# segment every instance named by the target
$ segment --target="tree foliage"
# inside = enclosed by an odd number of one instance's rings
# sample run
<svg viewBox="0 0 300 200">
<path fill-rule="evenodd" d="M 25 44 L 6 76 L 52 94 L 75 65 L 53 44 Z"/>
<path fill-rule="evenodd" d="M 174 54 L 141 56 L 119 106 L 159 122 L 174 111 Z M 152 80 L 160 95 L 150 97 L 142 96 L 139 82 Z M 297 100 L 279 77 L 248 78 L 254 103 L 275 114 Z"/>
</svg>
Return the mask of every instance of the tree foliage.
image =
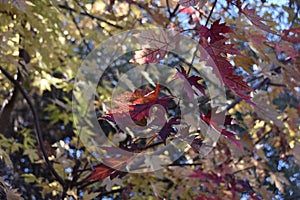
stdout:
<svg viewBox="0 0 300 200">
<path fill-rule="evenodd" d="M 0 0 L 0 86 L 0 101 L 2 105 L 0 112 L 0 199 L 212 199 L 300 199 L 300 120 L 300 80 L 300 48 L 299 1 L 278 2 L 265 0 L 246 1 L 236 0 L 220 1 L 148 0 L 86 0 L 78 1 L 50 0 Z M 152 47 L 145 45 L 140 49 L 122 56 L 112 63 L 99 82 L 93 104 L 101 127 L 115 147 L 90 145 L 89 150 L 84 141 L 94 138 L 95 134 L 74 125 L 77 121 L 72 112 L 72 101 L 82 102 L 82 98 L 72 94 L 77 83 L 75 77 L 82 62 L 97 46 L 110 37 L 125 31 L 151 27 L 164 27 L 172 40 L 165 40 L 166 34 L 148 32 L 141 43 L 155 43 Z M 154 77 L 165 72 L 146 70 L 149 64 L 166 64 L 176 73 L 167 75 L 170 80 L 179 80 L 187 98 L 196 98 L 203 127 L 212 128 L 221 135 L 206 157 L 199 154 L 201 148 L 207 146 L 204 129 L 190 130 L 190 125 L 178 126 L 182 121 L 178 107 L 180 100 L 166 86 L 154 81 Z M 128 173 L 127 169 L 133 154 L 148 151 L 161 151 L 178 136 L 191 141 L 182 155 L 173 162 L 167 162 L 162 169 L 149 173 Z M 146 66 L 140 76 L 145 83 L 141 88 L 134 88 L 131 92 L 119 92 L 114 96 L 113 92 L 120 77 L 133 67 L 137 67 Z M 124 129 L 115 118 L 133 121 L 135 125 L 142 128 L 150 124 L 161 127 L 149 138 L 135 137 L 129 132 L 141 129 Z M 220 107 L 210 106 L 215 97 L 210 96 L 208 88 L 214 83 L 206 80 L 214 77 L 223 82 L 226 89 L 226 98 Z M 190 50 L 186 58 L 172 53 L 171 49 L 181 43 L 176 32 L 184 35 L 199 44 L 199 48 Z M 152 157 L 146 157 L 144 161 L 149 168 L 156 169 L 155 162 Z M 98 150 L 107 155 L 101 162 L 97 157 Z M 133 79 L 133 75 L 124 80 L 130 85 Z M 177 156 L 164 154 L 162 160 Z M 113 98 L 114 106 L 107 106 Z M 201 63 L 201 70 L 195 62 Z M 207 78 L 205 71 L 210 73 Z"/>
</svg>

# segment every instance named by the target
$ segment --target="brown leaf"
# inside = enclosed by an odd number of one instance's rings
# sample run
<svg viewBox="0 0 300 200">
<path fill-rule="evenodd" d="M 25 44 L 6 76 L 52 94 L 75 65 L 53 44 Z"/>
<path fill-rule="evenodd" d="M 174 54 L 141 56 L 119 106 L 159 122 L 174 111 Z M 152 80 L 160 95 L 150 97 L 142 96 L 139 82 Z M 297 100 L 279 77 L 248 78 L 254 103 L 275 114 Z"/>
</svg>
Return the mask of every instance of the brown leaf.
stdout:
<svg viewBox="0 0 300 200">
<path fill-rule="evenodd" d="M 18 192 L 17 189 L 10 189 L 12 190 L 7 190 L 6 194 L 7 196 L 7 200 L 24 200 Z"/>
<path fill-rule="evenodd" d="M 281 193 L 284 193 L 284 187 L 283 183 L 284 184 L 288 185 L 289 183 L 289 182 L 284 176 L 282 173 L 271 173 L 270 176 L 270 180 L 271 184 L 275 184 L 275 186 L 279 189 Z"/>
<path fill-rule="evenodd" d="M 250 74 L 252 74 L 253 73 L 251 69 L 251 66 L 252 68 L 253 64 L 256 64 L 255 60 L 249 56 L 236 56 L 232 59 L 234 60 L 235 64 L 237 67 L 241 67 L 245 70 Z"/>
</svg>

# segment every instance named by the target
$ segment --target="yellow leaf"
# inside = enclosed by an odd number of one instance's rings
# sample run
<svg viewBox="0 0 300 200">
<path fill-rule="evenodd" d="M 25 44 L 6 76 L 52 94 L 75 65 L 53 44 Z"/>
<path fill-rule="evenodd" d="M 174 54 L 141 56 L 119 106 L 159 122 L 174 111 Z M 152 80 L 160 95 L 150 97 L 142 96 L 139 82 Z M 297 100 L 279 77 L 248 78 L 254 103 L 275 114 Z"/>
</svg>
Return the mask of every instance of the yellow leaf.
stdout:
<svg viewBox="0 0 300 200">
<path fill-rule="evenodd" d="M 233 57 L 235 58 L 233 59 L 236 65 L 236 66 L 241 67 L 246 71 L 251 74 L 252 74 L 251 66 L 254 64 L 256 64 L 256 62 L 249 56 L 235 56 L 237 57 Z"/>
</svg>

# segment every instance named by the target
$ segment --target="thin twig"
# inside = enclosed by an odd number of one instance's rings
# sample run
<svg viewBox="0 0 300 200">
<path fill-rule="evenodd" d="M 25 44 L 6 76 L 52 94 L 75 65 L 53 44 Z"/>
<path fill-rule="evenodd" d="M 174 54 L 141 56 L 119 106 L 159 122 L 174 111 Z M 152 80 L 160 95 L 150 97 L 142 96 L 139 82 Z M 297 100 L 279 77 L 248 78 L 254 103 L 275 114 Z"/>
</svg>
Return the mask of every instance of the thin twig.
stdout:
<svg viewBox="0 0 300 200">
<path fill-rule="evenodd" d="M 246 171 L 255 167 L 257 166 L 253 165 L 248 167 L 247 167 L 243 169 L 238 170 L 232 173 L 232 175 L 235 175 L 243 171 Z"/>
<path fill-rule="evenodd" d="M 217 0 L 216 0 L 213 5 L 208 17 L 206 21 L 205 26 L 207 26 L 210 19 L 212 15 L 212 14 L 217 2 Z"/>
<path fill-rule="evenodd" d="M 191 70 L 191 65 L 193 65 L 193 63 L 196 57 L 196 55 L 199 49 L 200 45 L 201 44 L 198 44 L 196 49 L 193 54 L 193 58 L 192 59 L 191 64 L 188 69 L 187 74 L 188 75 L 190 74 Z M 205 26 L 207 26 L 210 19 L 212 15 L 212 14 L 217 2 L 217 0 L 215 0 L 214 4 L 213 5 L 211 10 L 210 11 L 209 16 L 208 16 L 206 21 Z"/>
<path fill-rule="evenodd" d="M 175 163 L 171 164 L 165 165 L 169 167 L 170 166 L 199 166 L 204 164 L 202 163 L 180 163 L 176 164 L 178 163 Z"/>
<path fill-rule="evenodd" d="M 20 83 L 13 78 L 0 64 L 0 71 L 17 87 L 24 97 L 27 102 L 32 113 L 33 114 L 36 136 L 40 147 L 44 158 L 50 170 L 60 184 L 64 187 L 65 183 L 65 182 L 56 171 L 53 167 L 50 161 L 46 152 L 46 149 L 43 142 L 42 134 L 39 121 L 38 115 L 30 96 L 28 94 L 20 84 Z"/>
<path fill-rule="evenodd" d="M 91 48 L 85 39 L 85 35 L 83 33 L 81 29 L 76 21 L 75 16 L 74 16 L 72 11 L 70 10 L 69 10 L 72 20 L 75 26 L 79 32 L 80 35 L 83 41 L 83 42 L 87 48 L 90 53 L 92 50 Z M 69 7 L 68 5 L 67 7 Z"/>
<path fill-rule="evenodd" d="M 287 87 L 285 84 L 275 83 L 270 82 L 269 84 L 270 86 L 283 87 Z"/>
<path fill-rule="evenodd" d="M 172 19 L 175 15 L 178 10 L 180 5 L 179 6 L 178 2 L 172 13 L 170 13 L 170 19 Z"/>
<path fill-rule="evenodd" d="M 109 25 L 119 29 L 123 29 L 123 27 L 119 25 L 115 24 L 112 23 L 98 16 L 93 15 L 87 12 L 81 12 L 83 11 L 79 12 L 80 15 L 87 16 L 91 18 L 91 19 L 95 19 L 99 21 L 103 22 Z M 63 5 L 59 5 L 59 8 L 74 12 L 78 12 L 76 10 L 70 7 Z"/>
<path fill-rule="evenodd" d="M 272 132 L 272 128 L 271 130 L 266 132 L 259 138 L 258 139 L 258 140 L 254 142 L 254 146 L 255 145 L 259 144 L 262 140 L 266 138 L 266 136 L 267 136 Z"/>
<path fill-rule="evenodd" d="M 170 7 L 169 0 L 166 0 L 167 8 L 169 14 L 171 17 L 171 12 Z"/>
<path fill-rule="evenodd" d="M 300 6 L 297 5 L 297 11 L 295 13 L 293 18 L 291 22 L 291 27 L 290 25 L 291 29 L 293 27 L 295 22 L 298 17 L 297 17 L 300 10 Z"/>
</svg>

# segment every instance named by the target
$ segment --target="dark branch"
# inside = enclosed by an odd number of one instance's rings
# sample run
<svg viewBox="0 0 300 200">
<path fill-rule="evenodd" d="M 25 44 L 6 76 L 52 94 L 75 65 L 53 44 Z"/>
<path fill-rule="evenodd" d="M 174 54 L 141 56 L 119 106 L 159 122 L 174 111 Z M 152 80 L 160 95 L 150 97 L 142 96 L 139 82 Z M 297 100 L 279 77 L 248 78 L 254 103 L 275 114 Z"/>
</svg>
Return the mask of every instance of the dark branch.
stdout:
<svg viewBox="0 0 300 200">
<path fill-rule="evenodd" d="M 83 41 L 83 42 L 87 48 L 90 53 L 92 50 L 89 45 L 85 39 L 85 36 L 79 26 L 77 22 L 76 21 L 75 17 L 72 11 L 71 10 L 69 11 L 73 22 L 75 26 L 79 32 L 80 35 Z M 69 7 L 68 5 L 67 7 Z"/>
<path fill-rule="evenodd" d="M 216 0 L 213 5 L 208 17 L 206 21 L 205 26 L 207 26 L 210 19 L 212 15 L 212 14 L 217 2 L 217 0 Z"/>
<path fill-rule="evenodd" d="M 98 16 L 93 15 L 87 12 L 84 12 L 82 11 L 78 13 L 81 15 L 86 16 L 92 18 L 90 19 L 95 19 L 99 21 L 103 22 L 109 25 L 119 29 L 123 29 L 123 27 L 116 24 L 114 24 Z M 60 8 L 73 12 L 77 12 L 76 10 L 68 6 L 63 5 L 59 5 L 59 9 Z"/>
<path fill-rule="evenodd" d="M 14 86 L 13 90 L 11 93 L 10 97 L 7 99 L 5 101 L 2 106 L 0 110 L 0 133 L 4 133 L 4 132 L 9 124 L 10 120 L 10 116 L 12 111 L 13 111 L 16 100 L 19 93 L 18 87 Z M 21 75 L 19 71 L 18 70 L 17 77 L 16 81 L 19 82 L 21 78 L 20 79 Z"/>
<path fill-rule="evenodd" d="M 36 137 L 38 141 L 40 147 L 44 158 L 50 170 L 60 184 L 63 186 L 65 185 L 65 182 L 59 175 L 55 170 L 52 165 L 52 164 L 48 158 L 48 156 L 46 152 L 46 149 L 43 142 L 42 134 L 39 121 L 38 115 L 30 96 L 28 94 L 20 84 L 17 80 L 15 80 L 1 65 L 0 67 L 0 71 L 15 85 L 24 97 L 27 103 L 28 104 L 33 115 L 35 128 L 36 130 Z"/>
</svg>

